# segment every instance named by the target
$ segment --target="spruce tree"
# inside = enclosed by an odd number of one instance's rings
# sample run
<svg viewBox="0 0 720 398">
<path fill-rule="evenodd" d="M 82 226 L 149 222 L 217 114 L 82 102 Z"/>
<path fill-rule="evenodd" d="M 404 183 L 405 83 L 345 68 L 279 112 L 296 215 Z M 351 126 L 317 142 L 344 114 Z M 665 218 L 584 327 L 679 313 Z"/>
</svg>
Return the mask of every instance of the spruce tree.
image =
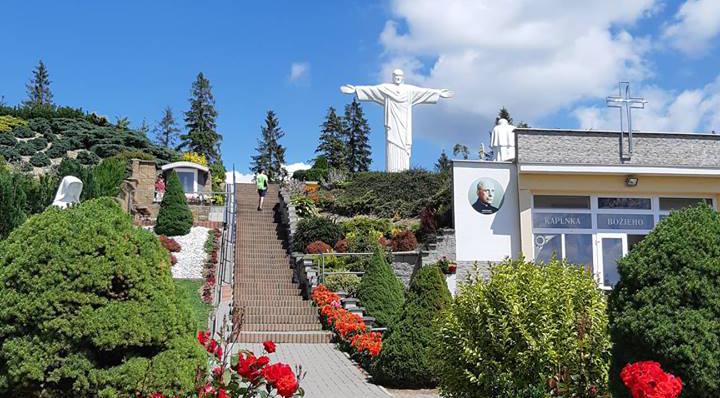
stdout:
<svg viewBox="0 0 720 398">
<path fill-rule="evenodd" d="M 155 138 L 158 145 L 169 149 L 175 147 L 180 129 L 177 128 L 177 125 L 172 112 L 172 110 L 169 106 L 164 109 L 164 116 L 155 129 Z"/>
<path fill-rule="evenodd" d="M 44 105 L 53 105 L 53 96 L 50 90 L 50 84 L 49 75 L 45 66 L 42 60 L 40 60 L 38 65 L 33 72 L 33 76 L 30 81 L 26 84 L 28 99 L 22 103 L 27 106 Z"/>
<path fill-rule="evenodd" d="M 439 172 L 445 172 L 450 170 L 452 166 L 452 164 L 450 160 L 447 156 L 444 150 L 443 150 L 436 164 L 435 165 L 435 170 Z"/>
<path fill-rule="evenodd" d="M 207 80 L 201 71 L 192 85 L 192 95 L 189 100 L 191 105 L 190 110 L 185 113 L 185 121 L 187 130 L 187 134 L 180 136 L 181 142 L 177 149 L 187 149 L 205 156 L 209 163 L 214 163 L 220 160 L 220 149 L 219 145 L 222 140 L 222 136 L 215 131 L 217 127 L 215 119 L 218 114 L 214 107 L 215 103 L 214 97 L 211 92 L 211 88 L 208 78 Z"/>
<path fill-rule="evenodd" d="M 334 108 L 329 107 L 325 122 L 321 126 L 320 142 L 315 152 L 323 155 L 328 162 L 329 167 L 337 169 L 347 169 L 347 148 L 344 140 L 345 136 L 344 131 L 343 120 L 338 117 Z"/>
<path fill-rule="evenodd" d="M 455 144 L 453 148 L 453 155 L 455 156 L 462 155 L 463 159 L 466 160 L 469 158 L 469 150 L 467 146 L 459 144 Z"/>
<path fill-rule="evenodd" d="M 353 98 L 353 102 L 345 106 L 345 111 L 344 118 L 347 154 L 347 168 L 351 171 L 367 171 L 371 163 L 371 149 L 368 142 L 369 140 L 370 127 L 367 121 L 364 117 L 362 108 L 359 102 Z"/>
<path fill-rule="evenodd" d="M 159 211 L 154 229 L 155 233 L 171 236 L 178 236 L 185 235 L 189 233 L 193 224 L 193 216 L 189 207 L 180 181 L 175 171 L 171 171 L 167 178 L 166 191 L 161 202 Z"/>
<path fill-rule="evenodd" d="M 257 173 L 262 168 L 264 168 L 268 177 L 271 182 L 280 182 L 286 175 L 286 170 L 282 167 L 285 162 L 285 148 L 278 142 L 285 134 L 280 127 L 274 111 L 270 110 L 266 114 L 265 125 L 261 130 L 261 139 L 258 140 L 258 146 L 256 150 L 259 155 L 253 156 L 253 164 L 252 171 Z"/>
</svg>

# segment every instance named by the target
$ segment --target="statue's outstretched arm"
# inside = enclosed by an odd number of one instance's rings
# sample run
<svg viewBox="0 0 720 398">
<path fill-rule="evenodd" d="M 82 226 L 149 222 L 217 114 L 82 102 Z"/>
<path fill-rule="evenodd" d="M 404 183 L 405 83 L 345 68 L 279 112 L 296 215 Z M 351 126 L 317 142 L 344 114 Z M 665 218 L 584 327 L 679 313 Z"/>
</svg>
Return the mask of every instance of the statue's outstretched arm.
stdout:
<svg viewBox="0 0 720 398">
<path fill-rule="evenodd" d="M 451 98 L 455 96 L 455 92 L 447 89 L 440 89 L 440 94 L 439 92 L 440 97 L 445 98 Z"/>
<path fill-rule="evenodd" d="M 341 92 L 345 94 L 353 94 L 357 91 L 356 90 L 354 85 L 347 84 L 340 87 Z"/>
</svg>

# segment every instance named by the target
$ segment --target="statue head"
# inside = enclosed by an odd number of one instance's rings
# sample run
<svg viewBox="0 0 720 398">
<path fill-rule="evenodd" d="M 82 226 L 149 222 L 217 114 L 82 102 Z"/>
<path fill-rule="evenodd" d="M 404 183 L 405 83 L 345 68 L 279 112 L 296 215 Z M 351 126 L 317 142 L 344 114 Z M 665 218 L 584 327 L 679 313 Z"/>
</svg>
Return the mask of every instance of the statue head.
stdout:
<svg viewBox="0 0 720 398">
<path fill-rule="evenodd" d="M 399 85 L 404 83 L 404 72 L 400 69 L 396 69 L 392 71 L 393 79 L 393 83 Z"/>
<path fill-rule="evenodd" d="M 498 125 L 507 125 L 509 124 L 508 120 L 507 120 L 504 118 L 500 118 L 498 122 Z"/>
</svg>

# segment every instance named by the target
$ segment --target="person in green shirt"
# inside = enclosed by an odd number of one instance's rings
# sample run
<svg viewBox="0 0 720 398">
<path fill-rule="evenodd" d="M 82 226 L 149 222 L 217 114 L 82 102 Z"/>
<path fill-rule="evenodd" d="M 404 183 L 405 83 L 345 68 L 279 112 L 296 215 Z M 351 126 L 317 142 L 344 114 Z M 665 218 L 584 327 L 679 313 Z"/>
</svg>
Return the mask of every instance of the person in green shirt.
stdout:
<svg viewBox="0 0 720 398">
<path fill-rule="evenodd" d="M 264 198 L 266 196 L 268 185 L 268 178 L 265 174 L 264 168 L 260 168 L 259 172 L 255 179 L 256 179 L 259 197 L 258 207 L 257 211 L 261 211 L 262 209 Z"/>
</svg>

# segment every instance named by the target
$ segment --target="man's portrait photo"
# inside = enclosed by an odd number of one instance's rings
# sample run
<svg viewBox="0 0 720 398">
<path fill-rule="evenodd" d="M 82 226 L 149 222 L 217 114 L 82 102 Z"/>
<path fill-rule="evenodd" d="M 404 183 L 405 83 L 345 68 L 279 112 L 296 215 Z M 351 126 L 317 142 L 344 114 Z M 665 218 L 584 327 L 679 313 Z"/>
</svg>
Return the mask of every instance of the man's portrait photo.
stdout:
<svg viewBox="0 0 720 398">
<path fill-rule="evenodd" d="M 473 209 L 482 214 L 493 214 L 498 211 L 502 204 L 504 193 L 502 187 L 498 182 L 491 178 L 481 178 L 474 181 L 471 185 L 469 189 L 468 195 L 470 203 Z"/>
</svg>

